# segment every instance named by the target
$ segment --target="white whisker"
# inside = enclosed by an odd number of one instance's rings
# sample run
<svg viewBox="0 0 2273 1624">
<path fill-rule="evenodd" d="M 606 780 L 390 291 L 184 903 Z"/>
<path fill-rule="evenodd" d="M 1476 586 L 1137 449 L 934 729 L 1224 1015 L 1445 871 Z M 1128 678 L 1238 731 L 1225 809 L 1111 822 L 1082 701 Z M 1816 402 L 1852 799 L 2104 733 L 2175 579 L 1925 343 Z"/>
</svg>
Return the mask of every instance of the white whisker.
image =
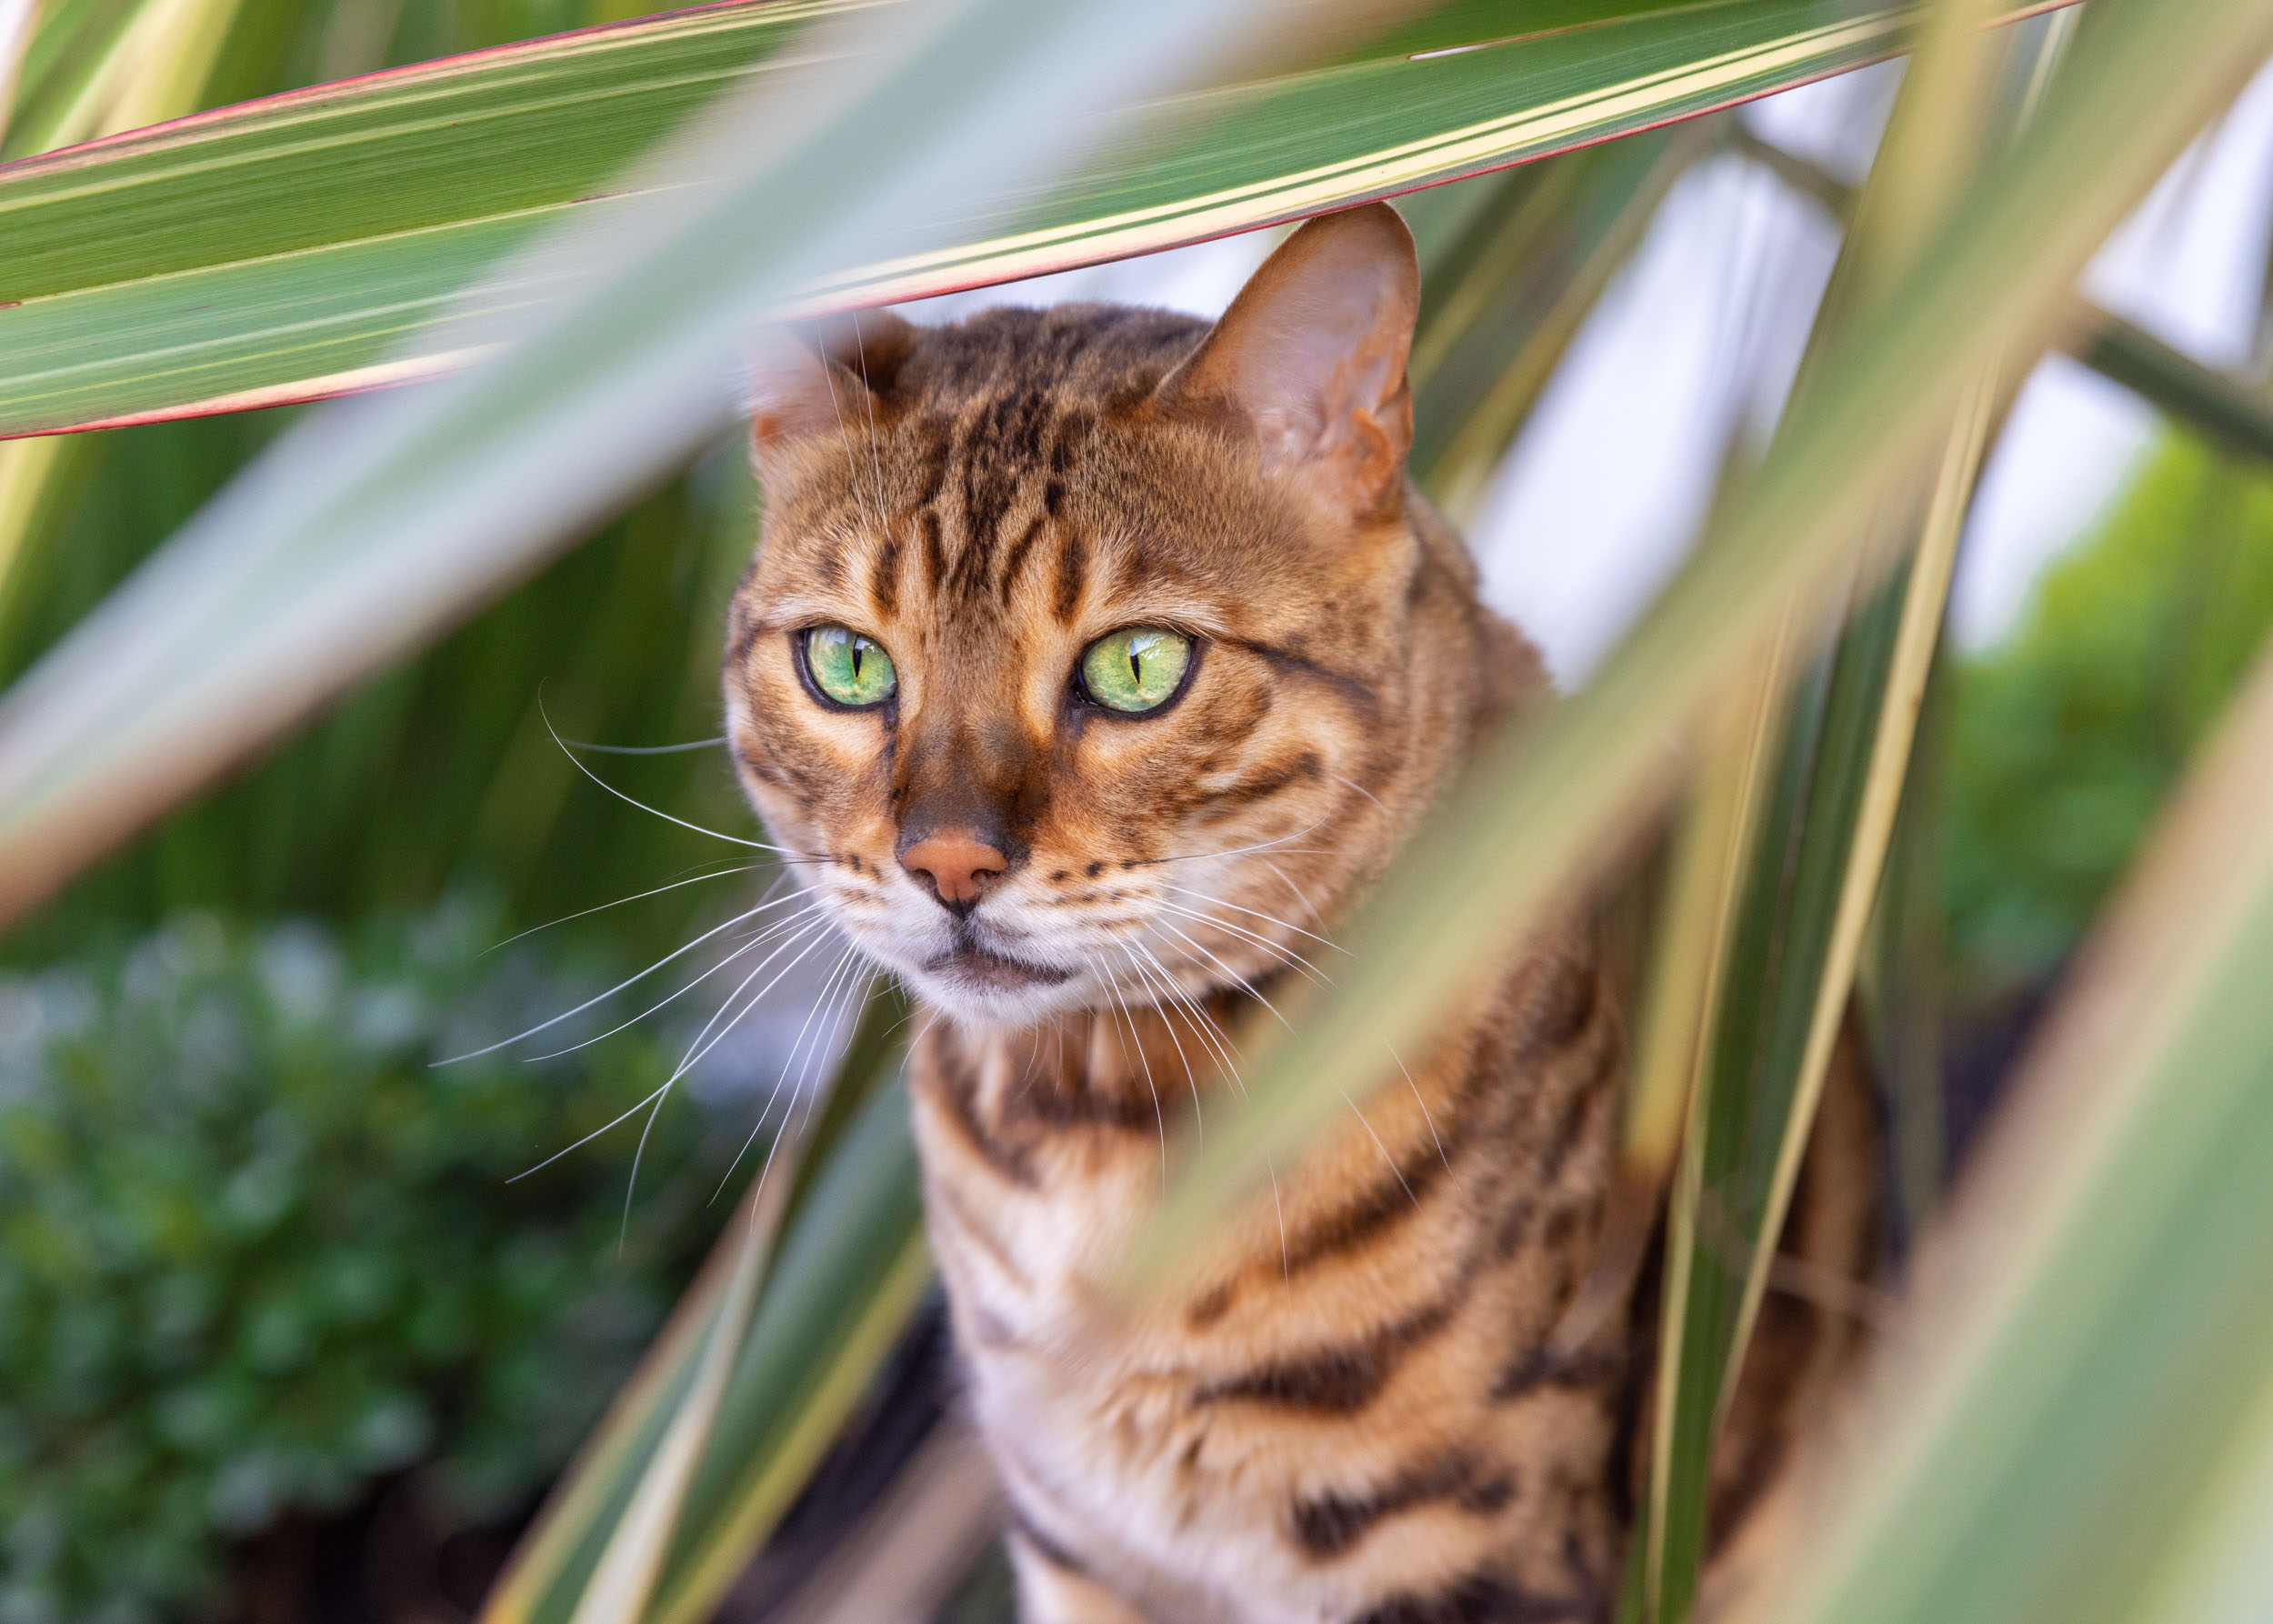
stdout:
<svg viewBox="0 0 2273 1624">
<path fill-rule="evenodd" d="M 711 1199 L 714 1203 L 726 1188 L 771 1113 L 772 1102 L 787 1089 L 791 1104 L 785 1117 L 783 1132 L 788 1131 L 790 1118 L 795 1115 L 796 1092 L 789 1082 L 789 1069 L 794 1064 L 816 1016 L 833 995 L 837 977 L 857 951 L 849 945 L 831 970 L 790 1048 L 786 1051 L 765 1110 L 726 1170 Z"/>
<path fill-rule="evenodd" d="M 717 963 L 634 1016 L 594 1036 L 556 1050 L 526 1057 L 526 1063 L 535 1064 L 566 1055 L 597 1043 L 648 1018 L 731 966 L 756 947 L 807 920 L 822 910 L 823 905 L 816 902 L 764 927 L 731 951 Z"/>
<path fill-rule="evenodd" d="M 1312 915 L 1314 921 L 1323 924 L 1324 915 L 1299 887 L 1274 862 L 1265 859 L 1264 864 Z"/>
<path fill-rule="evenodd" d="M 1291 1024 L 1252 983 L 1200 944 L 1184 933 L 1177 927 L 1163 920 L 1158 923 L 1217 965 L 1233 982 L 1253 997 L 1273 1014 L 1290 1033 L 1294 1031 Z"/>
<path fill-rule="evenodd" d="M 1185 917 L 1206 923 L 1273 953 L 1290 967 L 1314 973 L 1315 967 L 1287 945 L 1275 941 L 1255 929 L 1201 908 L 1156 897 L 1152 904 L 1155 907 L 1172 911 Z"/>
<path fill-rule="evenodd" d="M 1143 1064 L 1143 1073 L 1153 1098 L 1159 1134 L 1162 1183 L 1165 1190 L 1168 1175 L 1167 1147 L 1165 1125 L 1165 1114 L 1147 1061 Z M 1117 980 L 1108 969 L 1093 960 L 1092 964 L 1103 971 L 1113 998 L 1127 1026 L 1130 1039 L 1136 1043 L 1139 1061 L 1144 1059 L 1141 1037 L 1120 993 Z M 1122 1044 L 1125 1068 L 1128 1065 L 1127 1045 Z"/>
<path fill-rule="evenodd" d="M 882 1035 L 879 1040 L 887 1039 L 914 1018 L 916 1012 L 913 1006 Z M 872 977 L 871 988 L 882 983 L 888 977 L 882 976 Z"/>
<path fill-rule="evenodd" d="M 617 1255 L 620 1259 L 627 1240 L 628 1226 L 636 1184 L 636 1178 L 644 1156 L 645 1148 L 665 1101 L 664 1092 L 659 1090 L 636 1147 L 633 1162 L 628 1172 L 619 1226 Z"/>
<path fill-rule="evenodd" d="M 732 1004 L 733 998 L 738 995 L 742 987 L 747 986 L 749 981 L 764 969 L 762 965 L 740 984 L 734 994 L 730 994 L 727 1000 L 697 1036 L 696 1042 L 703 1045 L 698 1050 L 690 1046 L 690 1049 L 672 1073 L 647 1098 L 655 1102 L 656 1110 L 659 1110 L 662 1099 L 677 1082 L 715 1047 L 716 1043 L 731 1033 L 747 1015 L 780 980 L 798 962 L 812 950 L 809 946 L 802 952 L 770 982 L 748 1001 L 743 1007 L 707 1044 L 702 1044 L 703 1036 L 708 1033 L 711 1027 L 716 1025 L 719 1018 Z M 636 1181 L 640 1154 L 644 1152 L 646 1134 L 643 1130 L 641 1144 L 635 1156 L 635 1160 L 627 1184 L 626 1218 L 627 1225 L 628 1210 L 632 1189 L 636 1185 Z M 816 941 L 826 939 L 826 926 L 819 932 L 816 933 Z M 551 1160 L 557 1159 L 559 1155 L 567 1154 L 564 1150 L 544 1163 L 537 1164 L 539 1168 L 549 1164 Z M 587 1141 L 578 1141 L 579 1144 L 588 1141 L 589 1138 L 596 1136 L 587 1136 Z M 649 1127 L 652 1126 L 653 1117 L 651 1113 Z M 625 1118 L 619 1117 L 616 1121 L 621 1122 Z M 527 1171 L 534 1172 L 537 1168 L 532 1168 Z M 576 1146 L 570 1146 L 568 1149 L 574 1149 Z M 616 1124 L 612 1123 L 607 1127 L 612 1127 Z M 526 1174 L 515 1177 L 526 1177 Z M 648 1102 L 642 1100 L 643 1105 Z M 596 1131 L 606 1131 L 605 1128 Z M 770 957 L 766 962 L 772 962 Z"/>
<path fill-rule="evenodd" d="M 718 935 L 790 897 L 761 902 L 756 907 L 720 923 L 639 972 L 576 1006 L 520 1033 L 476 1049 L 431 1063 L 436 1067 L 449 1065 L 477 1058 L 520 1042 L 590 1008 L 634 985 Z"/>
<path fill-rule="evenodd" d="M 1196 1138 L 1204 1133 L 1204 1124 L 1201 1118 L 1201 1100 L 1197 1080 L 1197 1075 L 1176 1031 L 1173 1018 L 1164 1012 L 1162 1018 L 1181 1061 L 1187 1070 L 1187 1081 L 1195 1106 Z M 1158 990 L 1143 965 L 1125 944 L 1116 944 L 1128 959 L 1133 970 L 1148 989 Z M 1168 995 L 1173 996 L 1174 988 L 1166 989 Z"/>
<path fill-rule="evenodd" d="M 531 1176 L 600 1137 L 661 1098 L 669 1089 L 671 1081 L 667 1081 L 618 1116 L 537 1163 L 503 1180 L 509 1184 Z"/>
<path fill-rule="evenodd" d="M 761 1192 L 783 1145 L 792 1138 L 786 1111 L 783 1128 L 777 1131 L 769 1146 L 767 1154 L 755 1177 L 753 1188 Z M 777 1088 L 767 1099 L 756 1127 L 761 1129 L 771 1112 L 780 1092 Z M 752 1201 L 751 1222 L 755 1228 L 758 1214 L 757 1203 Z"/>
<path fill-rule="evenodd" d="M 1127 1022 L 1130 1039 L 1135 1046 L 1138 1065 L 1155 1105 L 1157 1123 L 1160 1137 L 1164 1187 L 1167 1173 L 1165 1110 L 1152 1073 L 1141 1034 L 1130 1007 L 1116 977 L 1108 971 L 1108 982 Z"/>
<path fill-rule="evenodd" d="M 726 1172 L 710 1199 L 713 1204 L 727 1186 L 741 1159 L 771 1118 L 775 1107 L 783 1101 L 786 1092 L 777 1081 L 776 1087 L 768 1091 L 760 1113 L 748 1137 Z M 795 1108 L 792 1100 L 789 1110 L 785 1110 L 783 1125 L 769 1145 L 767 1155 L 755 1177 L 755 1187 L 762 1188 L 765 1180 L 784 1141 L 791 1137 L 789 1118 Z"/>
<path fill-rule="evenodd" d="M 825 898 L 801 893 L 805 897 L 805 905 L 795 913 L 761 926 L 751 926 L 742 933 L 740 940 L 745 945 L 765 937 L 781 925 L 793 918 L 800 918 L 826 907 L 827 904 Z M 796 896 L 782 900 L 796 900 Z"/>
<path fill-rule="evenodd" d="M 1209 1048 L 1226 1078 L 1244 1096 L 1244 1083 L 1225 1036 L 1195 997 L 1177 987 L 1172 974 L 1147 945 L 1140 941 L 1126 945 L 1128 949 L 1148 960 L 1170 997 L 1191 1016 L 1197 1038 Z"/>
<path fill-rule="evenodd" d="M 1277 917 L 1184 887 L 1170 885 L 1166 889 L 1184 896 L 1197 897 L 1205 902 L 1214 904 L 1295 932 L 1336 951 L 1347 953 L 1337 943 Z"/>
<path fill-rule="evenodd" d="M 848 981 L 845 1003 L 836 1018 L 835 1030 L 841 1032 L 848 1052 L 850 1043 L 881 980 L 879 975 L 863 961 L 856 961 L 854 977 Z M 821 1089 L 817 1087 L 808 1090 L 802 1090 L 806 1112 L 809 1118 L 821 1096 Z M 895 1031 L 910 1017 L 904 1016 L 890 1030 Z M 852 990 L 857 985 L 857 1004 L 852 1002 Z"/>
<path fill-rule="evenodd" d="M 1273 1192 L 1275 1211 L 1281 1241 L 1283 1278 L 1287 1286 L 1291 1286 L 1291 1263 L 1282 1204 L 1274 1163 L 1267 1158 L 1267 1168 Z"/>
<path fill-rule="evenodd" d="M 1353 780 L 1340 774 L 1334 774 L 1333 776 L 1338 782 L 1354 790 L 1379 808 L 1387 812 L 1387 808 L 1373 793 Z"/>
<path fill-rule="evenodd" d="M 852 975 L 847 976 L 836 1009 L 823 1028 L 826 1037 L 814 1047 L 799 1077 L 796 1093 L 808 1119 L 821 1096 L 820 1079 L 816 1076 L 809 1087 L 806 1078 L 841 1038 L 847 1045 L 875 990 L 876 979 L 855 947 L 850 949 Z"/>
<path fill-rule="evenodd" d="M 831 927 L 825 920 L 817 927 L 808 927 L 766 958 L 739 984 L 696 1038 L 665 1086 L 683 1077 L 705 1058 L 776 985 L 822 942 L 826 940 Z M 737 1011 L 715 1036 L 707 1036 L 743 990 L 776 957 L 802 940 L 806 945 Z"/>
<path fill-rule="evenodd" d="M 485 954 L 496 951 L 525 937 L 574 920 L 691 885 L 736 874 L 755 872 L 758 866 L 752 864 L 736 864 L 658 887 L 655 888 L 575 912 L 506 937 L 484 950 Z"/>
<path fill-rule="evenodd" d="M 856 511 L 864 526 L 875 530 L 881 529 L 881 513 L 871 519 L 857 478 L 857 459 L 852 448 L 849 431 L 835 380 L 836 364 L 825 354 L 819 359 L 831 397 L 833 410 L 839 426 L 841 443 L 852 474 L 851 485 Z"/>
<path fill-rule="evenodd" d="M 1448 1158 L 1434 1123 L 1425 1098 L 1407 1068 L 1393 1046 L 1386 1046 L 1397 1064 L 1414 1095 L 1438 1150 L 1440 1158 L 1447 1171 L 1450 1171 Z"/>
<path fill-rule="evenodd" d="M 812 1070 L 829 1046 L 839 1023 L 842 1003 L 848 1001 L 858 977 L 858 948 L 850 942 L 833 966 L 785 1061 L 784 1074 L 801 1050 L 806 1055 L 793 1086 L 793 1098 L 806 1098 L 806 1086 Z M 828 1012 L 816 1030 L 812 1023 L 826 1008 Z"/>
<path fill-rule="evenodd" d="M 566 748 L 596 753 L 627 756 L 652 756 L 684 753 L 721 747 L 727 743 L 726 736 L 722 735 L 711 738 L 669 745 L 640 747 L 608 745 L 586 741 L 560 740 Z"/>
<path fill-rule="evenodd" d="M 1179 904 L 1160 900 L 1156 907 L 1227 932 L 1270 953 L 1284 964 L 1322 987 L 1331 987 L 1331 980 L 1290 949 L 1239 925 Z"/>
<path fill-rule="evenodd" d="M 1328 819 L 1321 818 L 1301 829 L 1274 839 L 1240 847 L 1207 852 L 1187 854 L 1175 857 L 1141 859 L 1144 866 L 1229 857 L 1284 847 L 1287 842 L 1303 837 L 1324 825 Z M 1303 852 L 1290 855 L 1319 855 L 1306 848 Z M 1322 855 L 1332 855 L 1329 849 Z"/>
<path fill-rule="evenodd" d="M 1210 860 L 1247 855 L 1264 850 L 1275 850 L 1283 856 L 1306 855 L 1341 855 L 1338 847 L 1327 848 L 1277 846 L 1275 842 L 1262 845 L 1139 859 L 1134 863 L 1134 867 L 1156 867 L 1177 863 Z"/>
<path fill-rule="evenodd" d="M 856 310 L 852 315 L 857 356 L 868 422 L 870 460 L 880 526 L 887 510 L 878 454 L 878 436 L 874 408 L 874 398 L 866 361 L 865 344 L 859 323 L 859 313 Z"/>
<path fill-rule="evenodd" d="M 784 1142 L 803 1134 L 805 1125 L 795 1120 L 797 1112 L 796 1095 L 791 1091 L 782 1127 L 776 1134 L 755 1178 L 755 1188 L 761 1190 Z M 774 1105 L 783 1098 L 784 1089 L 778 1078 L 751 1134 L 734 1161 L 736 1166 L 771 1114 Z M 860 1008 L 865 1011 L 868 994 L 875 988 L 875 977 L 870 977 L 864 988 Z M 731 1165 L 720 1187 L 722 1192 L 734 1169 Z M 808 1095 L 807 1114 L 809 1118 L 811 1098 Z M 848 947 L 847 957 L 856 950 Z M 714 1192 L 711 1201 L 716 1202 L 717 1192 Z M 756 1215 L 753 1206 L 753 1222 Z"/>
<path fill-rule="evenodd" d="M 814 858 L 816 855 L 726 834 L 696 825 L 648 805 L 609 784 L 583 763 L 560 737 L 544 709 L 541 693 L 538 699 L 540 717 L 553 741 L 561 747 L 564 757 L 592 782 L 624 802 L 676 826 L 710 837 L 752 849 L 774 852 L 795 857 Z"/>
<path fill-rule="evenodd" d="M 1346 1091 L 1342 1091 L 1342 1097 L 1381 1151 L 1392 1172 L 1417 1211 L 1420 1205 L 1404 1174 L 1367 1117 L 1349 1098 Z"/>
</svg>

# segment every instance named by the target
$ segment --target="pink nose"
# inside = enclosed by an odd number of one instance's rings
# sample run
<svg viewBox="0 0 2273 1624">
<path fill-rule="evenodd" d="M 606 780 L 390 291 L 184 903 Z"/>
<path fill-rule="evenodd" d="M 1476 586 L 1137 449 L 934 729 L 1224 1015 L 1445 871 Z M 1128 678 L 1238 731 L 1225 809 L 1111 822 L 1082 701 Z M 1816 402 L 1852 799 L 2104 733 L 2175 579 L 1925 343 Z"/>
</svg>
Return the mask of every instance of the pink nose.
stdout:
<svg viewBox="0 0 2273 1624">
<path fill-rule="evenodd" d="M 939 900 L 949 907 L 966 907 L 977 901 L 986 885 L 1006 871 L 1006 860 L 1001 852 L 967 829 L 951 828 L 933 833 L 900 855 L 901 865 L 911 873 L 927 876 Z"/>
</svg>

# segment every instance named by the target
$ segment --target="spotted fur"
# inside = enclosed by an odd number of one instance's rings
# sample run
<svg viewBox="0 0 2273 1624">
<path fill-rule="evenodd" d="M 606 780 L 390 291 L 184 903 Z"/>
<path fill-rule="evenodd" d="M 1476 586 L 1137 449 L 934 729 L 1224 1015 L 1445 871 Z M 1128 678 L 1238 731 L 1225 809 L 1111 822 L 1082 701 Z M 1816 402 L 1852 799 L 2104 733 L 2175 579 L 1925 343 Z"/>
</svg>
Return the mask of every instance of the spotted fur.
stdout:
<svg viewBox="0 0 2273 1624">
<path fill-rule="evenodd" d="M 1158 1199 L 1170 1140 L 1207 1125 L 1240 1086 L 1242 1054 L 1302 977 L 1334 974 L 1333 934 L 1495 719 L 1547 696 L 1531 647 L 1480 606 L 1466 550 L 1402 476 L 1410 418 L 1403 370 L 1417 293 L 1409 238 L 1379 205 L 1305 227 L 1219 323 L 1105 306 L 996 311 L 928 333 L 878 316 L 760 366 L 754 420 L 768 505 L 761 546 L 732 607 L 725 688 L 734 754 L 756 807 L 854 943 L 910 984 L 926 1010 L 911 1074 L 929 1218 L 977 1420 L 1006 1484 L 1028 1624 L 1514 1624 L 1604 1618 L 1621 1563 L 1638 1355 L 1628 1318 L 1614 1314 L 1582 1350 L 1547 1340 L 1591 1261 L 1602 1221 L 1622 1019 L 1581 919 L 1549 928 L 1411 1053 L 1377 1057 L 1380 1086 L 1208 1246 L 1166 1302 L 1127 1318 L 1104 1294 L 1121 1246 Z M 1161 713 L 1132 720 L 1083 701 L 1072 674 L 1090 641 L 1126 626 L 1168 626 L 1195 640 L 1185 688 Z M 883 708 L 852 713 L 820 703 L 798 667 L 802 631 L 845 624 L 889 650 L 900 687 Z M 951 907 L 898 860 L 925 832 L 954 827 L 999 849 L 1003 868 L 975 905 Z"/>
</svg>

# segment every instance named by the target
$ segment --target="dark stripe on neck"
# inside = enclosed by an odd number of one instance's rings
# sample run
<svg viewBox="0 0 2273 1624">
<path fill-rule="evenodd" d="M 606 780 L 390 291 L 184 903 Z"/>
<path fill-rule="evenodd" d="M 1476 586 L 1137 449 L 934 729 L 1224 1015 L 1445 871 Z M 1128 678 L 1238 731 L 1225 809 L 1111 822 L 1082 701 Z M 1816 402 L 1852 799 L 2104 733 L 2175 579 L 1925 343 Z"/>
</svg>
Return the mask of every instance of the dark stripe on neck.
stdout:
<svg viewBox="0 0 2273 1624">
<path fill-rule="evenodd" d="M 1516 1479 L 1511 1471 L 1482 1461 L 1466 1450 L 1451 1450 L 1410 1465 L 1380 1487 L 1360 1496 L 1328 1494 L 1297 1500 L 1289 1511 L 1295 1542 L 1307 1558 L 1328 1560 L 1346 1553 L 1385 1519 L 1429 1505 L 1449 1505 L 1477 1517 L 1490 1517 L 1506 1509 L 1516 1496 Z"/>
<path fill-rule="evenodd" d="M 1315 1350 L 1200 1387 L 1193 1395 L 1194 1404 L 1242 1400 L 1325 1416 L 1352 1416 L 1373 1403 L 1407 1356 L 1450 1327 L 1466 1303 L 1477 1272 L 1472 1261 L 1442 1297 L 1405 1317 L 1346 1343 Z"/>
<path fill-rule="evenodd" d="M 1472 1574 L 1440 1590 L 1430 1592 L 1397 1592 L 1351 1620 L 1351 1624 L 1562 1624 L 1596 1618 L 1599 1610 L 1588 1599 L 1530 1592 L 1494 1574 Z"/>
<path fill-rule="evenodd" d="M 1011 1183 L 1026 1188 L 1036 1188 L 1039 1181 L 1025 1147 L 996 1138 L 980 1120 L 977 1111 L 978 1076 L 956 1051 L 951 1039 L 941 1037 L 932 1044 L 931 1070 L 935 1094 L 946 1108 L 946 1114 L 968 1146 L 987 1165 Z"/>
</svg>

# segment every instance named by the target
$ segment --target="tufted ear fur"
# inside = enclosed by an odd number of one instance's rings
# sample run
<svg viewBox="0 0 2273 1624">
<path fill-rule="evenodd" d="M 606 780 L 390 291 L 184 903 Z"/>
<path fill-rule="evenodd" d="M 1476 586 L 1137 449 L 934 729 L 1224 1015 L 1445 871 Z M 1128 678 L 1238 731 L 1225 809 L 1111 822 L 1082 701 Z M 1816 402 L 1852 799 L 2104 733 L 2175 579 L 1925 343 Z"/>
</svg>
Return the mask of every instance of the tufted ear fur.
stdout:
<svg viewBox="0 0 2273 1624">
<path fill-rule="evenodd" d="M 1357 523 L 1396 512 L 1413 432 L 1407 364 L 1418 309 L 1419 276 L 1412 236 L 1394 209 L 1382 202 L 1314 218 L 1294 232 L 1257 271 L 1198 349 L 1161 385 L 1162 409 L 1189 417 L 1245 420 L 1271 474 L 1295 478 Z"/>
<path fill-rule="evenodd" d="M 753 450 L 762 474 L 787 444 L 816 434 L 863 436 L 876 409 L 876 396 L 887 388 L 916 339 L 915 328 L 889 311 L 866 311 L 792 327 L 768 328 L 754 347 L 749 363 L 746 403 L 751 416 Z"/>
</svg>

